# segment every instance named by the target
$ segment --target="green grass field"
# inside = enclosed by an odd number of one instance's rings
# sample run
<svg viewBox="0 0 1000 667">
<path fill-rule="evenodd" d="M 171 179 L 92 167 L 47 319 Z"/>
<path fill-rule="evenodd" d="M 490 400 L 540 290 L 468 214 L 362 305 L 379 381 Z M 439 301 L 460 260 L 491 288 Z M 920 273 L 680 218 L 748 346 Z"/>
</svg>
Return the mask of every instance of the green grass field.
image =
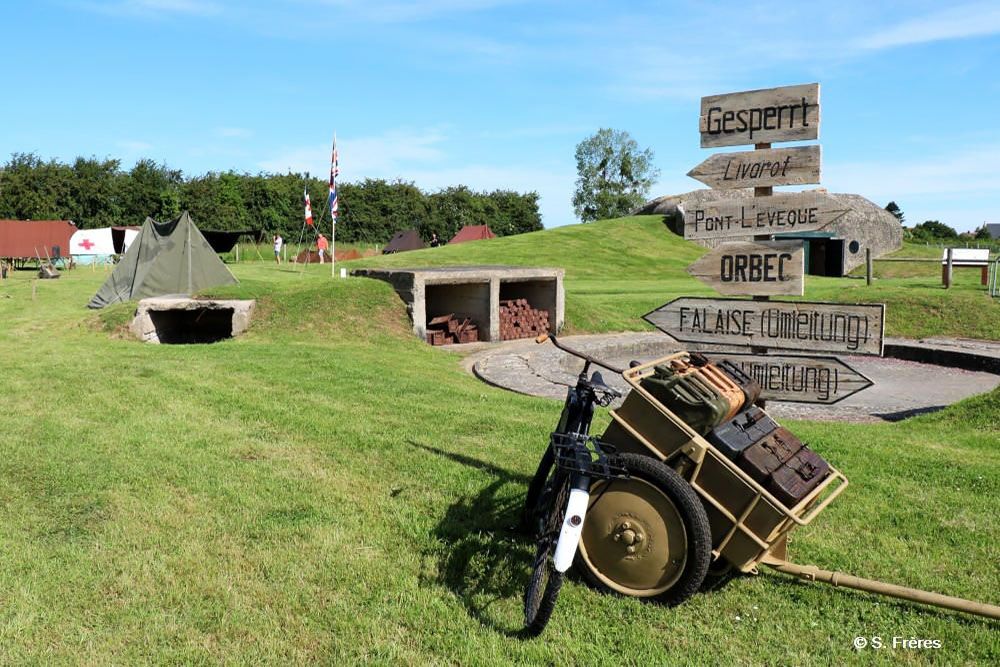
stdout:
<svg viewBox="0 0 1000 667">
<path fill-rule="evenodd" d="M 996 664 L 1000 659 L 997 624 L 859 593 L 797 582 L 774 572 L 743 578 L 674 609 L 599 594 L 574 579 L 565 587 L 549 629 L 539 641 L 517 637 L 531 549 L 512 528 L 526 485 L 558 414 L 559 404 L 486 387 L 460 369 L 460 353 L 426 346 L 411 336 L 404 308 L 387 284 L 361 279 L 330 280 L 328 266 L 289 267 L 257 262 L 234 266 L 242 285 L 214 292 L 259 299 L 257 318 L 245 337 L 208 346 L 152 346 L 130 341 L 121 332 L 133 308 L 119 305 L 96 314 L 83 308 L 106 274 L 77 269 L 54 281 L 36 281 L 25 271 L 0 284 L 0 655 L 0 664 L 262 663 L 547 664 Z M 1000 394 L 999 389 L 939 412 L 894 424 L 862 425 L 797 422 L 788 425 L 851 478 L 851 487 L 814 524 L 796 533 L 790 551 L 795 561 L 1000 604 Z M 679 294 L 709 294 L 682 273 L 700 249 L 673 238 L 653 219 L 615 221 L 379 259 L 382 263 L 506 263 L 566 266 L 567 318 L 575 332 L 645 328 L 635 317 Z M 947 293 L 920 276 L 880 281 L 869 290 L 859 280 L 808 280 L 807 297 L 887 302 L 890 333 L 924 335 L 937 332 L 998 338 L 998 309 L 969 282 Z M 939 639 L 942 649 L 855 651 L 850 642 L 858 636 Z"/>
</svg>

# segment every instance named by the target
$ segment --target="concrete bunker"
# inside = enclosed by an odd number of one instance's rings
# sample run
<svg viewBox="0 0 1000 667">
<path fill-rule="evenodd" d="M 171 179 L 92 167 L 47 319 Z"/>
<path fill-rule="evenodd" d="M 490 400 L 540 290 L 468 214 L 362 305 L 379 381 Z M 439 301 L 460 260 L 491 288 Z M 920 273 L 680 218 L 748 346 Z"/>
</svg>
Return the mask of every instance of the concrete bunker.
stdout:
<svg viewBox="0 0 1000 667">
<path fill-rule="evenodd" d="M 405 303 L 413 323 L 414 335 L 427 340 L 427 324 L 436 317 L 452 314 L 470 318 L 478 329 L 478 341 L 501 341 L 501 325 L 500 306 L 502 301 L 525 299 L 534 308 L 548 311 L 548 330 L 555 334 L 563 327 L 564 315 L 563 269 L 501 266 L 468 266 L 424 269 L 355 269 L 351 275 L 377 279 L 389 282 Z"/>
<path fill-rule="evenodd" d="M 199 300 L 187 298 L 158 297 L 140 300 L 130 328 L 135 336 L 145 342 L 165 344 L 204 344 L 217 342 L 237 336 L 244 332 L 248 326 L 255 302 L 251 300 Z"/>
</svg>

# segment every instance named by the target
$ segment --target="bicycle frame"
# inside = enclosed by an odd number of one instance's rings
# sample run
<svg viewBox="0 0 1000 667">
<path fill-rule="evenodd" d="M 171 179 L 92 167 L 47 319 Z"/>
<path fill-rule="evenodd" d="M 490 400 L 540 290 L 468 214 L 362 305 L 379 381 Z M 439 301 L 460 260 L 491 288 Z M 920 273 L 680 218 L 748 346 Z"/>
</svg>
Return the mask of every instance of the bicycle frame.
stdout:
<svg viewBox="0 0 1000 667">
<path fill-rule="evenodd" d="M 576 460 L 571 463 L 570 482 L 570 494 L 563 522 L 553 555 L 553 565 L 558 572 L 565 573 L 573 563 L 580 540 L 590 497 L 591 476 L 583 472 L 589 470 L 592 462 L 590 452 L 584 448 L 577 448 L 574 452 Z M 560 345 L 555 338 L 551 337 L 553 344 L 564 351 L 584 359 L 585 363 L 575 386 L 568 389 L 567 395 L 557 428 L 545 456 L 552 456 L 555 464 L 565 467 L 567 462 L 561 461 L 554 450 L 556 436 L 569 436 L 588 438 L 598 396 L 588 376 L 592 362 L 615 371 L 599 361 Z M 603 383 L 603 379 L 598 375 L 598 379 Z M 540 337 L 539 342 L 543 342 L 544 338 Z"/>
</svg>

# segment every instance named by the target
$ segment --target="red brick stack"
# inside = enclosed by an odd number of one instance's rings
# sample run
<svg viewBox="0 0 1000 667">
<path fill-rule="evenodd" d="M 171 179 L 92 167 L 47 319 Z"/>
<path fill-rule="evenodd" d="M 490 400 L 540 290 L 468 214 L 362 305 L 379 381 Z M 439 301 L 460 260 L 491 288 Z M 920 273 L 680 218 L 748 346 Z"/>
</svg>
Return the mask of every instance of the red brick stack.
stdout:
<svg viewBox="0 0 1000 667">
<path fill-rule="evenodd" d="M 500 334 L 501 340 L 509 340 L 536 336 L 540 334 L 549 332 L 549 311 L 532 308 L 526 299 L 500 300 Z"/>
<path fill-rule="evenodd" d="M 427 342 L 432 345 L 439 345 L 476 342 L 479 340 L 477 327 L 470 318 L 453 314 L 449 314 L 433 318 L 429 321 L 426 330 Z"/>
</svg>

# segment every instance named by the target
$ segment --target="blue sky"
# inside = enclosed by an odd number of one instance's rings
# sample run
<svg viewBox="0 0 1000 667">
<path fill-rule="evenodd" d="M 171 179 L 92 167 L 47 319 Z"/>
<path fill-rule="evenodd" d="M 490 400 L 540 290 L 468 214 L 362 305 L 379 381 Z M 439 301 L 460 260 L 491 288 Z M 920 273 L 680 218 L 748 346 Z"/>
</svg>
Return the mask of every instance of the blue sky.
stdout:
<svg viewBox="0 0 1000 667">
<path fill-rule="evenodd" d="M 192 174 L 223 170 L 327 173 L 331 134 L 338 132 L 342 179 L 401 178 L 429 190 L 461 183 L 477 189 L 538 190 L 546 227 L 574 222 L 570 201 L 575 179 L 574 145 L 602 126 L 626 130 L 644 147 L 653 148 L 661 175 L 651 195 L 675 194 L 702 186 L 684 174 L 710 154 L 733 149 L 700 149 L 697 126 L 700 96 L 810 82 L 821 83 L 823 183 L 830 191 L 859 193 L 882 205 L 895 199 L 911 224 L 936 218 L 962 231 L 1000 220 L 1000 2 L 717 2 L 633 2 L 478 0 L 430 0 L 426 2 L 331 0 L 7 0 L 2 7 L 5 102 L 0 106 L 0 157 L 23 151 L 68 161 L 78 155 L 119 157 L 126 168 L 145 156 Z"/>
</svg>

